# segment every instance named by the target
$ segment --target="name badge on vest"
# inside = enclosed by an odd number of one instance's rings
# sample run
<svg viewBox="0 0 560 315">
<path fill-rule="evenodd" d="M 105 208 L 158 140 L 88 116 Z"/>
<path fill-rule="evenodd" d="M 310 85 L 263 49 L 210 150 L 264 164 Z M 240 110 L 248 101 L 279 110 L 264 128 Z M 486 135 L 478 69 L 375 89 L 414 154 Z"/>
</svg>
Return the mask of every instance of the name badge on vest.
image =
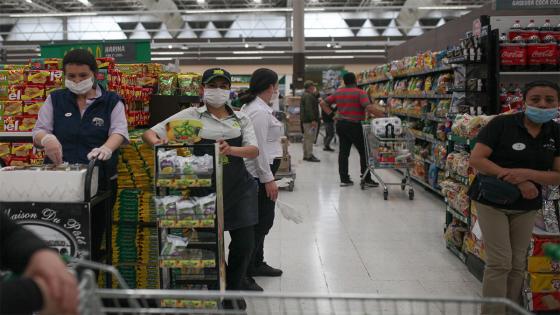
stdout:
<svg viewBox="0 0 560 315">
<path fill-rule="evenodd" d="M 100 127 L 104 126 L 104 120 L 102 118 L 96 117 L 92 119 L 92 124 L 95 126 Z"/>
<path fill-rule="evenodd" d="M 73 115 L 71 114 L 73 113 L 69 112 L 65 114 L 65 117 L 70 117 Z"/>
</svg>

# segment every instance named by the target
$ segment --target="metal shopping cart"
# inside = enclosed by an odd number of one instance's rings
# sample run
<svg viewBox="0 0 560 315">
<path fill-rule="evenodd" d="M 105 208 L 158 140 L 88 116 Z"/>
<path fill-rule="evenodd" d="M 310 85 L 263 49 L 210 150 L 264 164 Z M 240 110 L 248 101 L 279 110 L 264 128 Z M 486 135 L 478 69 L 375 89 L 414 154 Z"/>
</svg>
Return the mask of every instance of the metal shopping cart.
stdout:
<svg viewBox="0 0 560 315">
<path fill-rule="evenodd" d="M 483 305 L 495 306 L 509 315 L 531 315 L 524 309 L 507 299 L 453 298 L 441 298 L 395 297 L 360 294 L 307 294 L 201 291 L 175 290 L 130 290 L 123 281 L 122 289 L 97 289 L 92 270 L 87 270 L 81 273 L 80 290 L 80 315 L 128 314 L 211 314 L 282 315 L 286 314 L 303 315 L 321 314 L 338 315 L 478 315 Z M 114 279 L 123 280 L 113 267 L 87 263 L 85 267 L 99 268 L 114 273 Z M 243 307 L 236 307 L 237 303 L 227 303 L 243 301 Z"/>
<path fill-rule="evenodd" d="M 411 152 L 414 146 L 414 137 L 406 128 L 401 135 L 396 136 L 388 130 L 384 136 L 376 135 L 369 124 L 362 125 L 366 152 L 367 164 L 367 169 L 361 179 L 361 188 L 365 190 L 365 180 L 370 172 L 383 186 L 383 192 L 384 200 L 388 200 L 388 186 L 400 186 L 403 191 L 408 187 L 408 195 L 410 200 L 414 200 L 414 188 L 413 190 L 410 174 L 410 169 L 414 163 Z M 375 169 L 398 169 L 403 170 L 403 177 L 401 181 L 393 183 L 386 182 L 376 173 Z"/>
</svg>

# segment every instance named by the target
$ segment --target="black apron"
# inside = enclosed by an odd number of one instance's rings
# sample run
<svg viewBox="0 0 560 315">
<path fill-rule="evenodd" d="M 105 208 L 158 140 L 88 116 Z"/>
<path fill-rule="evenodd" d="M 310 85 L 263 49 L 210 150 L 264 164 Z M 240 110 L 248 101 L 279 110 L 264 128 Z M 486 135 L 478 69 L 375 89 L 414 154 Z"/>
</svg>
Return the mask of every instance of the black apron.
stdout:
<svg viewBox="0 0 560 315">
<path fill-rule="evenodd" d="M 243 157 L 226 156 L 221 162 L 223 167 L 223 186 L 224 226 L 224 230 L 233 230 L 254 225 L 258 223 L 258 187 L 257 183 L 246 169 Z M 241 147 L 243 136 L 239 136 L 225 141 L 231 146 Z M 215 144 L 217 140 L 203 139 L 197 144 Z"/>
</svg>

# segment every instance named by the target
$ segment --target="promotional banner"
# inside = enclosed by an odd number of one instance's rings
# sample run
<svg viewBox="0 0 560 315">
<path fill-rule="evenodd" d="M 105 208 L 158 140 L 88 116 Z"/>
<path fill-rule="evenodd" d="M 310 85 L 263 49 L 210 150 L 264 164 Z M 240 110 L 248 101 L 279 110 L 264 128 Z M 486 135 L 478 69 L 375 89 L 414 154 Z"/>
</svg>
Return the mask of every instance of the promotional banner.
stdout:
<svg viewBox="0 0 560 315">
<path fill-rule="evenodd" d="M 151 49 L 149 41 L 128 41 L 124 42 L 118 41 L 106 41 L 102 42 L 82 42 L 70 44 L 59 44 L 41 45 L 41 58 L 63 58 L 67 52 L 77 48 L 89 50 L 96 58 L 107 57 L 113 57 L 117 63 L 147 63 L 151 62 Z"/>
</svg>

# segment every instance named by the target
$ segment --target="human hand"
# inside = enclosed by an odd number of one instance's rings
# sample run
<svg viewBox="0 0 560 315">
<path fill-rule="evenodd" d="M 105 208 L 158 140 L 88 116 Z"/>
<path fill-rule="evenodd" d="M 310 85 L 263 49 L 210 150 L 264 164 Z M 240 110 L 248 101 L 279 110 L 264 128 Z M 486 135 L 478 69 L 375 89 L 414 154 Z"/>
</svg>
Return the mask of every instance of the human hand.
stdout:
<svg viewBox="0 0 560 315">
<path fill-rule="evenodd" d="M 523 197 L 525 199 L 529 200 L 537 198 L 539 194 L 539 190 L 538 189 L 534 183 L 529 181 L 525 181 L 525 182 L 518 184 L 517 186 L 520 190 Z"/>
<path fill-rule="evenodd" d="M 231 155 L 232 151 L 232 148 L 225 140 L 221 139 L 216 141 L 219 144 L 219 148 L 220 154 L 225 155 Z"/>
<path fill-rule="evenodd" d="M 105 161 L 110 159 L 112 155 L 112 150 L 103 144 L 102 146 L 98 148 L 94 148 L 89 154 L 88 152 L 87 158 L 90 160 L 97 158 L 98 160 Z"/>
<path fill-rule="evenodd" d="M 63 164 L 63 159 L 62 146 L 58 139 L 53 134 L 48 134 L 43 137 L 40 144 L 44 147 L 45 153 L 50 160 L 56 165 Z"/>
<path fill-rule="evenodd" d="M 275 202 L 276 201 L 278 197 L 278 193 L 279 189 L 275 181 L 274 180 L 272 181 L 264 184 L 267 196 L 269 199 Z"/>
<path fill-rule="evenodd" d="M 33 279 L 40 288 L 44 298 L 44 308 L 45 314 L 78 314 L 78 284 L 75 276 L 70 273 L 58 254 L 49 249 L 44 249 L 38 251 L 32 255 L 24 274 L 24 275 Z"/>
<path fill-rule="evenodd" d="M 154 146 L 159 145 L 165 145 L 169 143 L 169 140 L 167 139 L 162 139 L 158 138 L 158 140 L 154 142 L 153 146 L 154 144 Z"/>
<path fill-rule="evenodd" d="M 503 171 L 499 173 L 497 177 L 500 179 L 515 185 L 517 185 L 530 180 L 529 175 L 529 173 L 527 169 L 504 169 Z"/>
</svg>

